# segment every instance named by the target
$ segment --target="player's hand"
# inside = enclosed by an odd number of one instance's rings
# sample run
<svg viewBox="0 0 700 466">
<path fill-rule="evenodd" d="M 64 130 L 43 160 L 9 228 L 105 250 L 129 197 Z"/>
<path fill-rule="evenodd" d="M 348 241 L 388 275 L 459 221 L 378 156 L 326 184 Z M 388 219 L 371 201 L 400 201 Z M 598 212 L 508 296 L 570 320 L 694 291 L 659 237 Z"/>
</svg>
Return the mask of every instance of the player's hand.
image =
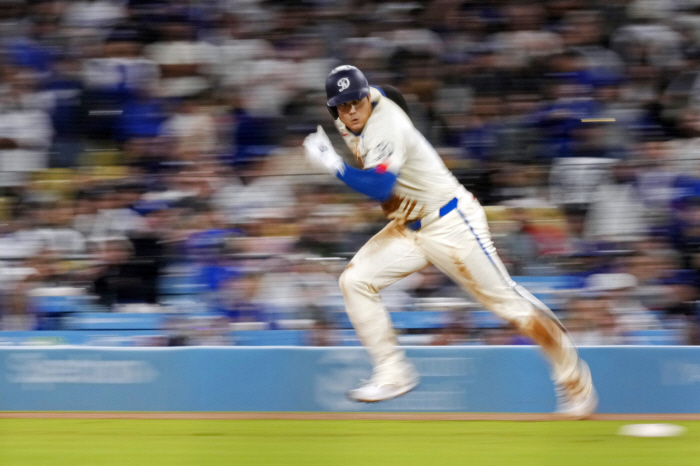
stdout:
<svg viewBox="0 0 700 466">
<path fill-rule="evenodd" d="M 328 137 L 320 125 L 319 125 L 316 132 L 308 135 L 304 141 L 303 146 L 305 150 L 306 157 L 310 164 L 318 168 L 329 172 L 330 174 L 335 175 L 344 173 L 345 165 L 341 157 L 335 151 Z"/>
</svg>

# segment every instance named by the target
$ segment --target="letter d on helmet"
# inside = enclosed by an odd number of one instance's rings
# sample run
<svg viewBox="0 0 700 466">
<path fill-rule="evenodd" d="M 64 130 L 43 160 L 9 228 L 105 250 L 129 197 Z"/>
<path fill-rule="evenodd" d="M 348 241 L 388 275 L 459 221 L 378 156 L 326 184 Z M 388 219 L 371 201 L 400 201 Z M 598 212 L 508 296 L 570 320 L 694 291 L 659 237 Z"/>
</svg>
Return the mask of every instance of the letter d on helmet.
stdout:
<svg viewBox="0 0 700 466">
<path fill-rule="evenodd" d="M 328 109 L 334 119 L 338 119 L 337 105 L 347 102 L 361 99 L 369 95 L 370 91 L 368 81 L 362 72 L 354 66 L 347 65 L 343 65 L 332 70 L 328 76 L 325 83 Z"/>
</svg>

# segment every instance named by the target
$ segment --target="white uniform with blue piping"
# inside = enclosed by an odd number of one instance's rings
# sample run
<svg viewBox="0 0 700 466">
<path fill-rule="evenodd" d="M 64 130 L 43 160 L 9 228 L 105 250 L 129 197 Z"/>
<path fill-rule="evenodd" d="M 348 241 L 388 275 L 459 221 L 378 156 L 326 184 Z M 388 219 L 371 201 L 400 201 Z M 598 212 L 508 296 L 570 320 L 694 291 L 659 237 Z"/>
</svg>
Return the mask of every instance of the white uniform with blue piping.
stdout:
<svg viewBox="0 0 700 466">
<path fill-rule="evenodd" d="M 374 108 L 361 134 L 352 134 L 338 118 L 335 125 L 364 169 L 386 170 L 398 175 L 391 197 L 382 204 L 390 223 L 363 246 L 347 267 L 340 280 L 348 314 L 362 342 L 372 356 L 376 371 L 382 371 L 400 377 L 409 372 L 403 352 L 397 347 L 389 315 L 382 304 L 378 292 L 402 278 L 431 264 L 435 266 L 464 288 L 486 308 L 514 324 L 523 333 L 534 339 L 548 355 L 552 364 L 554 381 L 572 393 L 590 387 L 590 375 L 567 334 L 552 312 L 542 303 L 513 281 L 496 253 L 490 234 L 484 210 L 474 196 L 461 185 L 446 167 L 434 149 L 423 137 L 400 107 L 373 88 L 370 93 Z"/>
</svg>

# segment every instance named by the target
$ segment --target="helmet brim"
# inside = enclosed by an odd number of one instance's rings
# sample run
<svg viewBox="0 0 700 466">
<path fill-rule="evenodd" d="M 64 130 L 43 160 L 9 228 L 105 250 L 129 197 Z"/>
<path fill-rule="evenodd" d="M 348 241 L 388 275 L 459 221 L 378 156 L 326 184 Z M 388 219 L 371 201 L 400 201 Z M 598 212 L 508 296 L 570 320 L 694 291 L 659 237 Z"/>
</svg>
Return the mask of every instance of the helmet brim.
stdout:
<svg viewBox="0 0 700 466">
<path fill-rule="evenodd" d="M 333 97 L 326 102 L 329 107 L 334 107 L 338 105 L 343 103 L 361 99 L 369 95 L 370 91 L 369 87 L 363 87 L 361 88 L 352 90 L 348 90 L 337 95 Z"/>
</svg>

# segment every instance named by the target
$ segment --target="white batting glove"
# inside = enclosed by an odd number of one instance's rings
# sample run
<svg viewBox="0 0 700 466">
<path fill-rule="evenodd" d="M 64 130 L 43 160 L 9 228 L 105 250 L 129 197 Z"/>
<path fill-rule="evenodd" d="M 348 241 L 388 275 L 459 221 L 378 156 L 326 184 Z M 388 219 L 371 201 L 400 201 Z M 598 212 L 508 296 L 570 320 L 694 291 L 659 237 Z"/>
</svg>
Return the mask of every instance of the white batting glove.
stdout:
<svg viewBox="0 0 700 466">
<path fill-rule="evenodd" d="M 305 139 L 303 145 L 307 159 L 311 165 L 328 172 L 332 175 L 343 174 L 345 169 L 344 161 L 335 151 L 328 137 L 320 125 L 319 125 L 316 132 L 308 135 Z"/>
</svg>

